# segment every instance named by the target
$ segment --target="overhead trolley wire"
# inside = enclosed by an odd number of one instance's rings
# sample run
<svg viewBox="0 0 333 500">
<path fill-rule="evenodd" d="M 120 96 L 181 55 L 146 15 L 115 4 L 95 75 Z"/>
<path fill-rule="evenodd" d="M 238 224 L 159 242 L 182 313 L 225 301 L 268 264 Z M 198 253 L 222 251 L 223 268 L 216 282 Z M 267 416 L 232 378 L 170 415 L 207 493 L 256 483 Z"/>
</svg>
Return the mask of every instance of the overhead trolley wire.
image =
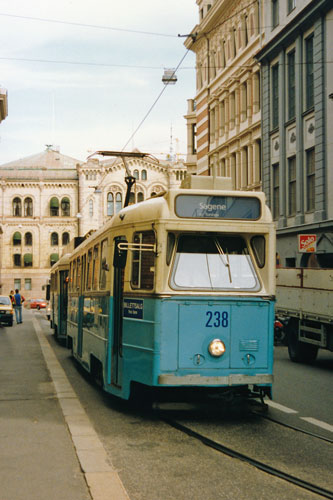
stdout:
<svg viewBox="0 0 333 500">
<path fill-rule="evenodd" d="M 44 18 L 18 15 L 3 13 L 0 12 L 0 16 L 19 19 L 57 24 L 81 27 L 87 28 L 100 29 L 114 31 L 136 34 L 148 35 L 152 36 L 171 37 L 177 37 L 177 35 L 162 33 L 144 31 L 125 28 L 119 28 L 110 26 L 102 25 L 98 25 L 83 23 L 60 20 Z"/>
</svg>

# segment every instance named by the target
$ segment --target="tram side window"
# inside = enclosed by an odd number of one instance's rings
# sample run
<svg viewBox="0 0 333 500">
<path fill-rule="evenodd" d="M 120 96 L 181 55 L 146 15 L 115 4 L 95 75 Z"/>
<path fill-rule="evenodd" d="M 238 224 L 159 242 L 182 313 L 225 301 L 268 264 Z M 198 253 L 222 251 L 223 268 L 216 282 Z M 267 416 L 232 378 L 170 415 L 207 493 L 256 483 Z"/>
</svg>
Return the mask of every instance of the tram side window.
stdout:
<svg viewBox="0 0 333 500">
<path fill-rule="evenodd" d="M 77 273 L 76 266 L 76 262 L 75 260 L 72 264 L 73 268 L 72 285 L 72 290 L 75 291 L 76 291 L 76 279 L 77 279 L 76 277 Z"/>
<path fill-rule="evenodd" d="M 107 258 L 108 240 L 106 239 L 102 241 L 101 246 L 101 263 L 99 281 L 99 288 L 101 289 L 105 289 L 106 287 L 107 275 L 108 270 L 109 272 L 109 267 L 107 262 Z"/>
<path fill-rule="evenodd" d="M 77 267 L 76 284 L 76 289 L 79 290 L 80 290 L 81 286 L 81 274 L 82 276 L 81 269 L 81 260 L 79 257 L 77 260 Z"/>
<path fill-rule="evenodd" d="M 55 292 L 57 288 L 56 285 L 56 273 L 53 273 L 51 276 L 51 286 L 50 288 L 52 292 Z"/>
<path fill-rule="evenodd" d="M 265 265 L 265 251 L 266 249 L 265 240 L 264 236 L 259 235 L 257 236 L 252 237 L 251 242 L 251 246 L 253 250 L 256 261 L 259 267 L 259 268 L 263 268 Z"/>
<path fill-rule="evenodd" d="M 98 282 L 99 262 L 99 247 L 97 246 L 95 246 L 93 252 L 93 261 L 92 280 L 92 284 L 93 290 L 97 290 L 98 286 Z"/>
<path fill-rule="evenodd" d="M 91 248 L 88 252 L 87 263 L 86 282 L 86 289 L 90 290 L 92 287 L 92 250 Z"/>
<path fill-rule="evenodd" d="M 146 290 L 150 290 L 154 288 L 155 258 L 155 253 L 151 250 L 148 251 L 144 250 L 137 250 L 133 252 L 132 259 L 132 264 L 131 283 L 132 287 Z M 134 234 L 133 242 L 137 244 L 155 244 L 155 233 L 152 231 L 148 231 L 144 232 L 138 232 Z"/>
</svg>

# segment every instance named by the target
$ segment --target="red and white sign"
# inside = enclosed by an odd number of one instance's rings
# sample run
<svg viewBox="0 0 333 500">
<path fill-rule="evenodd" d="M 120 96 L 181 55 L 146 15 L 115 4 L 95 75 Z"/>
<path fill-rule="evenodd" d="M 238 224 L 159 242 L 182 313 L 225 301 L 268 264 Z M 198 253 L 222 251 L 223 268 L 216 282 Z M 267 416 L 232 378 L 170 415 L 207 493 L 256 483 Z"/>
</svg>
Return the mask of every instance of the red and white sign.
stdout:
<svg viewBox="0 0 333 500">
<path fill-rule="evenodd" d="M 298 242 L 299 252 L 306 253 L 311 253 L 316 252 L 316 244 L 317 236 L 314 234 L 301 234 L 303 235 L 298 235 Z"/>
</svg>

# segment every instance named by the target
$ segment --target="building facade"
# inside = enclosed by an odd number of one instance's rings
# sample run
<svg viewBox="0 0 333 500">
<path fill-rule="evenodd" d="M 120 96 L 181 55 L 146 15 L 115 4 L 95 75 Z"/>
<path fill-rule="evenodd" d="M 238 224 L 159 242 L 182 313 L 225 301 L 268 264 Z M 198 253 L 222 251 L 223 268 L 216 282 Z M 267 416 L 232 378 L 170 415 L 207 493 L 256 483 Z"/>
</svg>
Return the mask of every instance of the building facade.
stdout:
<svg viewBox="0 0 333 500">
<path fill-rule="evenodd" d="M 259 50 L 262 43 L 262 33 L 260 26 L 264 2 L 257 2 L 222 0 L 209 1 L 197 0 L 199 11 L 199 23 L 193 29 L 185 44 L 187 48 L 196 53 L 196 99 L 188 101 L 188 111 L 186 116 L 188 132 L 188 151 L 187 164 L 190 170 L 196 162 L 196 174 L 201 175 L 219 175 L 232 177 L 234 189 L 261 190 L 261 127 L 260 84 L 259 65 L 253 55 Z"/>
<path fill-rule="evenodd" d="M 331 94 L 333 90 L 333 37 L 332 28 L 333 14 L 332 3 L 327 0 L 300 1 L 290 0 L 274 0 L 267 2 L 265 14 L 265 44 L 256 57 L 261 64 L 262 114 L 263 187 L 277 226 L 277 249 L 282 266 L 308 266 L 333 267 L 333 144 L 330 131 L 333 126 L 333 102 Z"/>
<path fill-rule="evenodd" d="M 120 159 L 103 161 L 92 159 L 84 163 L 63 154 L 49 146 L 44 152 L 0 166 L 0 216 L 2 233 L 0 237 L 0 293 L 8 294 L 11 289 L 19 288 L 27 299 L 44 296 L 42 289 L 49 277 L 49 269 L 59 258 L 68 244 L 77 236 L 85 236 L 89 231 L 98 229 L 117 212 L 122 208 L 126 194 L 125 169 Z M 127 161 L 132 174 L 137 180 L 129 203 L 139 202 L 153 195 L 180 185 L 186 174 L 186 169 L 183 163 L 170 161 L 160 162 L 150 159 L 134 159 Z"/>
<path fill-rule="evenodd" d="M 8 101 L 7 90 L 3 88 L 0 87 L 0 123 L 7 117 L 8 113 Z"/>
</svg>

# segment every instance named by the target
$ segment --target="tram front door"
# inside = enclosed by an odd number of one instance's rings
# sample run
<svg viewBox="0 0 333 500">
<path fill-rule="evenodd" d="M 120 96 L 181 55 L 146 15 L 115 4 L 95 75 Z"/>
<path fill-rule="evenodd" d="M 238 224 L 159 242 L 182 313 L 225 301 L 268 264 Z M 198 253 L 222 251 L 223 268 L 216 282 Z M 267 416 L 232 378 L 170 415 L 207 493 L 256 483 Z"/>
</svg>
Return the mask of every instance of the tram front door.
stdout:
<svg viewBox="0 0 333 500">
<path fill-rule="evenodd" d="M 113 309 L 112 313 L 113 321 L 113 334 L 111 352 L 111 383 L 116 386 L 121 387 L 122 385 L 122 362 L 123 354 L 122 350 L 123 324 L 123 300 L 124 278 L 124 269 L 126 264 L 127 250 L 123 250 L 119 249 L 119 243 L 128 243 L 124 237 L 117 237 L 114 241 L 113 282 Z"/>
</svg>

